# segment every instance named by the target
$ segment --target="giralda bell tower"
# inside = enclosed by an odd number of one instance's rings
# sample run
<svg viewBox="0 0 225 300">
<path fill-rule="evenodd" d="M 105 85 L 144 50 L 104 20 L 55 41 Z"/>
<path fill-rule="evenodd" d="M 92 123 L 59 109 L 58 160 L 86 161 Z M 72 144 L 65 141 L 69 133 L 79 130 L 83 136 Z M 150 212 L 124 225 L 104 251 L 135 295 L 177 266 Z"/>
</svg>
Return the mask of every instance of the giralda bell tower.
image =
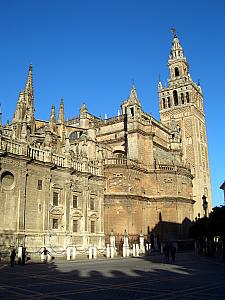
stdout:
<svg viewBox="0 0 225 300">
<path fill-rule="evenodd" d="M 183 153 L 183 160 L 190 167 L 194 177 L 193 182 L 193 199 L 196 201 L 194 205 L 194 217 L 203 216 L 205 212 L 203 208 L 203 196 L 205 194 L 208 205 L 207 214 L 211 211 L 212 205 L 211 187 L 210 178 L 210 173 L 208 157 L 208 151 L 205 116 L 204 112 L 202 91 L 199 82 L 197 85 L 192 79 L 189 72 L 189 67 L 181 45 L 174 29 L 172 29 L 173 33 L 173 40 L 171 52 L 168 59 L 169 73 L 168 86 L 163 87 L 161 81 L 159 81 L 158 88 L 160 107 L 160 114 L 161 122 L 167 125 L 170 125 L 171 121 L 174 120 L 181 130 Z"/>
</svg>

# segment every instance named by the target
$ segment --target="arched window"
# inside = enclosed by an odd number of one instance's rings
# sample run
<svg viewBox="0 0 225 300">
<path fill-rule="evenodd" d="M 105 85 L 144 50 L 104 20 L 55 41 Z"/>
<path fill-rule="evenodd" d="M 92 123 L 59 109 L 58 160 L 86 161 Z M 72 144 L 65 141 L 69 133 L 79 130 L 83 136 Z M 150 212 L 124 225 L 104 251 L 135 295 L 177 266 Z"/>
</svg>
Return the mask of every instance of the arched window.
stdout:
<svg viewBox="0 0 225 300">
<path fill-rule="evenodd" d="M 178 77 L 179 75 L 179 71 L 178 67 L 175 67 L 174 72 L 175 70 L 175 76 Z"/>
<path fill-rule="evenodd" d="M 185 94 L 181 93 L 181 103 L 184 104 L 184 95 Z"/>
<path fill-rule="evenodd" d="M 170 97 L 167 97 L 168 103 L 168 108 L 172 107 L 171 106 Z"/>
<path fill-rule="evenodd" d="M 165 109 L 166 107 L 165 98 L 163 98 L 162 101 L 162 108 Z"/>
<path fill-rule="evenodd" d="M 176 90 L 173 91 L 174 107 L 175 106 L 179 105 L 178 104 L 178 95 Z"/>
<path fill-rule="evenodd" d="M 186 100 L 188 104 L 190 101 L 189 94 L 190 93 L 186 92 Z"/>
</svg>

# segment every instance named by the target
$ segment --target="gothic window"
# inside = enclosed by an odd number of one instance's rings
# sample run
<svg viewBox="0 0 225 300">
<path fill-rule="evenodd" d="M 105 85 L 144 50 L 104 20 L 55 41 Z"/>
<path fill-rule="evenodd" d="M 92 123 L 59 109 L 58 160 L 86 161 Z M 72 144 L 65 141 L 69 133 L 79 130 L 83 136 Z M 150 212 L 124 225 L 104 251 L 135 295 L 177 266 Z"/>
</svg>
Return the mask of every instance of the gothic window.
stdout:
<svg viewBox="0 0 225 300">
<path fill-rule="evenodd" d="M 53 192 L 53 204 L 54 206 L 58 206 L 59 204 L 59 196 L 58 192 Z"/>
<path fill-rule="evenodd" d="M 131 106 L 130 111 L 133 118 L 134 116 L 134 108 L 132 107 Z"/>
<path fill-rule="evenodd" d="M 78 197 L 75 195 L 73 195 L 73 208 L 78 208 Z"/>
<path fill-rule="evenodd" d="M 178 95 L 176 90 L 173 91 L 174 107 L 175 106 L 179 105 L 178 104 Z"/>
<path fill-rule="evenodd" d="M 52 222 L 52 228 L 54 229 L 58 229 L 59 227 L 59 220 L 57 219 L 53 219 Z"/>
<path fill-rule="evenodd" d="M 165 98 L 162 99 L 162 104 L 164 110 L 166 108 L 165 99 Z"/>
<path fill-rule="evenodd" d="M 170 97 L 167 97 L 168 104 L 168 108 L 172 107 L 171 106 Z"/>
<path fill-rule="evenodd" d="M 95 233 L 95 221 L 91 221 L 91 233 Z"/>
<path fill-rule="evenodd" d="M 94 198 L 90 198 L 90 210 L 94 210 L 95 209 L 95 205 Z"/>
<path fill-rule="evenodd" d="M 73 220 L 73 232 L 78 232 L 78 220 Z"/>
<path fill-rule="evenodd" d="M 189 94 L 190 93 L 186 92 L 186 100 L 188 104 L 190 101 Z"/>
<path fill-rule="evenodd" d="M 38 180 L 37 187 L 38 190 L 42 190 L 42 180 Z"/>
<path fill-rule="evenodd" d="M 174 72 L 175 70 L 175 76 L 178 77 L 179 75 L 179 71 L 178 67 L 175 67 Z"/>
<path fill-rule="evenodd" d="M 181 103 L 184 104 L 184 95 L 185 94 L 181 93 Z"/>
</svg>

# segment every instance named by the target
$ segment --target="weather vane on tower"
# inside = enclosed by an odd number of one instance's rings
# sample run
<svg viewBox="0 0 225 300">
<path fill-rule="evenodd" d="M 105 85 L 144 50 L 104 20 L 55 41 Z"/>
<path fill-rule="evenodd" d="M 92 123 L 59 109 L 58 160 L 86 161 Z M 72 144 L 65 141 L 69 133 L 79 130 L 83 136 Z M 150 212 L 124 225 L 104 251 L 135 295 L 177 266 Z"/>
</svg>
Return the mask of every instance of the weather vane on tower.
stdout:
<svg viewBox="0 0 225 300">
<path fill-rule="evenodd" d="M 177 37 L 176 33 L 176 29 L 175 28 L 171 28 L 171 32 L 173 33 L 175 39 Z"/>
</svg>

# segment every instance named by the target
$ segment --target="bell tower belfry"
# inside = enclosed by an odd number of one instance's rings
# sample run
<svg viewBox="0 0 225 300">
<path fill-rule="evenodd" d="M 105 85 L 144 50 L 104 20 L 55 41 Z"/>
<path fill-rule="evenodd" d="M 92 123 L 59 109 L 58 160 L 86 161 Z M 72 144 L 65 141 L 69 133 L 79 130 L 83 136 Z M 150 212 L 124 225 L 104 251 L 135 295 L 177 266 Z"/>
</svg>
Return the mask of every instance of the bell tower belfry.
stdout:
<svg viewBox="0 0 225 300">
<path fill-rule="evenodd" d="M 167 125 L 171 124 L 171 119 L 175 120 L 176 124 L 181 128 L 182 143 L 183 151 L 183 160 L 190 167 L 194 177 L 193 182 L 193 200 L 195 200 L 194 209 L 194 217 L 204 216 L 203 202 L 202 198 L 204 194 L 207 198 L 208 204 L 208 211 L 211 211 L 212 207 L 212 201 L 210 177 L 210 171 L 208 157 L 208 151 L 205 116 L 204 112 L 202 91 L 199 82 L 197 85 L 192 79 L 189 72 L 189 66 L 178 38 L 175 29 L 172 29 L 173 37 L 172 47 L 168 61 L 169 73 L 168 85 L 163 86 L 159 80 L 158 88 L 160 107 L 160 116 L 161 122 Z"/>
</svg>

